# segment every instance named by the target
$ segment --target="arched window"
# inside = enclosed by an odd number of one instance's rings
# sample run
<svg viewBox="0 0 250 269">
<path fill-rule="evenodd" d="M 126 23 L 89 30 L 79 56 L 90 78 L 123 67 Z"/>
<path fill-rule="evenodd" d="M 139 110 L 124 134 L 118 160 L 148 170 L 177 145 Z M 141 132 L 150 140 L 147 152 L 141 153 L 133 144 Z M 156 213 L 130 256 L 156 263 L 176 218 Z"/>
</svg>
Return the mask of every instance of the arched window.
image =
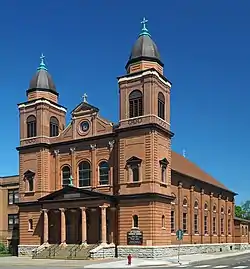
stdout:
<svg viewBox="0 0 250 269">
<path fill-rule="evenodd" d="M 64 186 L 69 185 L 71 173 L 70 167 L 68 166 L 64 166 L 62 169 L 62 185 Z"/>
<path fill-rule="evenodd" d="M 109 166 L 107 162 L 105 161 L 104 161 L 99 164 L 99 185 L 108 185 L 109 183 Z"/>
<path fill-rule="evenodd" d="M 213 212 L 216 212 L 216 205 L 214 205 L 213 208 Z"/>
<path fill-rule="evenodd" d="M 229 207 L 228 211 L 228 215 L 231 215 L 231 209 Z"/>
<path fill-rule="evenodd" d="M 59 123 L 57 118 L 55 117 L 51 117 L 50 120 L 50 137 L 58 136 L 59 134 Z"/>
<path fill-rule="evenodd" d="M 187 207 L 188 203 L 187 204 L 187 199 L 185 197 L 183 200 L 183 206 Z"/>
<path fill-rule="evenodd" d="M 37 126 L 36 125 L 36 117 L 33 115 L 32 115 L 28 117 L 26 123 L 27 121 L 27 135 L 28 139 L 30 137 L 35 137 L 37 134 L 37 129 L 36 131 Z"/>
<path fill-rule="evenodd" d="M 163 118 L 161 119 L 165 120 L 165 98 L 163 94 L 164 93 L 159 92 L 158 97 L 158 117 Z"/>
<path fill-rule="evenodd" d="M 129 117 L 131 118 L 141 116 L 143 115 L 143 96 L 140 90 L 134 90 L 134 91 L 130 93 L 129 98 Z"/>
<path fill-rule="evenodd" d="M 165 228 L 165 217 L 166 216 L 162 215 L 162 228 Z"/>
<path fill-rule="evenodd" d="M 204 205 L 204 210 L 208 210 L 208 204 L 206 202 Z"/>
<path fill-rule="evenodd" d="M 198 209 L 198 201 L 195 201 L 194 206 L 195 209 Z"/>
<path fill-rule="evenodd" d="M 80 163 L 78 167 L 79 171 L 79 187 L 90 186 L 91 172 L 91 168 L 89 162 L 84 161 Z"/>
<path fill-rule="evenodd" d="M 34 220 L 30 219 L 28 221 L 28 229 L 29 231 L 33 231 L 33 221 Z"/>
<path fill-rule="evenodd" d="M 245 226 L 245 233 L 246 237 L 248 233 L 248 228 L 249 227 Z"/>
<path fill-rule="evenodd" d="M 224 214 L 224 209 L 225 208 L 221 207 L 221 214 Z"/>
<path fill-rule="evenodd" d="M 138 220 L 138 216 L 136 215 L 134 215 L 133 218 L 133 226 L 134 228 L 138 228 L 139 226 Z"/>
</svg>

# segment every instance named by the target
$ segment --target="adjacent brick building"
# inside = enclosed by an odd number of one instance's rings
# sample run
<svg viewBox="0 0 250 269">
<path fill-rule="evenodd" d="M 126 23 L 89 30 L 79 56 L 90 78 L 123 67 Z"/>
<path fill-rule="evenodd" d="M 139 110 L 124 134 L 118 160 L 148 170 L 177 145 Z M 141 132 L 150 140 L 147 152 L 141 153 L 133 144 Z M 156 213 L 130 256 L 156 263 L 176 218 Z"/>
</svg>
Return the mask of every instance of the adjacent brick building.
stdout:
<svg viewBox="0 0 250 269">
<path fill-rule="evenodd" d="M 82 102 L 72 111 L 70 123 L 66 125 L 66 108 L 59 104 L 58 99 L 59 94 L 44 62 L 44 57 L 41 57 L 41 63 L 27 90 L 27 101 L 18 105 L 20 115 L 19 178 L 19 248 L 24 252 L 44 244 L 76 244 L 80 243 L 124 246 L 129 244 L 127 233 L 133 229 L 141 232 L 140 244 L 150 247 L 177 244 L 176 231 L 181 228 L 184 232 L 183 244 L 235 243 L 234 224 L 234 193 L 186 158 L 171 150 L 171 139 L 173 135 L 170 126 L 170 101 L 171 83 L 163 73 L 163 64 L 156 45 L 145 26 L 145 20 L 143 28 L 133 48 L 126 67 L 126 74 L 118 78 L 119 92 L 119 122 L 116 124 L 103 118 L 100 114 L 98 108 L 88 102 L 85 94 Z M 248 225 L 245 224 L 247 236 L 248 243 Z"/>
</svg>

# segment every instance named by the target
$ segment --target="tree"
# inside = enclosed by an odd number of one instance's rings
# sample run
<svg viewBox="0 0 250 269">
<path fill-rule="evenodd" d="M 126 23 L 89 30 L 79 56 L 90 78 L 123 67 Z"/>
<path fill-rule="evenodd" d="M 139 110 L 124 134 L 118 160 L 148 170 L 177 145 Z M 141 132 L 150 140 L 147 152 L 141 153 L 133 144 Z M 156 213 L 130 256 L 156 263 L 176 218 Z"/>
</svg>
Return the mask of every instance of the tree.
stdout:
<svg viewBox="0 0 250 269">
<path fill-rule="evenodd" d="M 245 212 L 242 208 L 241 206 L 237 206 L 236 204 L 235 209 L 235 216 L 239 218 L 244 218 Z"/>
<path fill-rule="evenodd" d="M 241 206 L 241 207 L 244 212 L 244 218 L 248 220 L 250 220 L 250 200 L 248 200 L 244 202 Z"/>
<path fill-rule="evenodd" d="M 235 216 L 239 218 L 250 220 L 250 200 L 245 201 L 241 206 L 235 206 Z"/>
</svg>

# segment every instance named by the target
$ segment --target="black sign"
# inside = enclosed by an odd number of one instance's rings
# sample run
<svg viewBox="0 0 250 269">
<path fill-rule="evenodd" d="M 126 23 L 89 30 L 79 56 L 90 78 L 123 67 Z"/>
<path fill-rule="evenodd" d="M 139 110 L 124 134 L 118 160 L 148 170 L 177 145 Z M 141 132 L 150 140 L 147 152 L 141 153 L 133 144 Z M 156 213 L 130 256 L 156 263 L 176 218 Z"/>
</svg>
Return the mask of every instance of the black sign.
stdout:
<svg viewBox="0 0 250 269">
<path fill-rule="evenodd" d="M 127 245 L 143 245 L 143 233 L 138 229 L 133 229 L 127 233 Z"/>
</svg>

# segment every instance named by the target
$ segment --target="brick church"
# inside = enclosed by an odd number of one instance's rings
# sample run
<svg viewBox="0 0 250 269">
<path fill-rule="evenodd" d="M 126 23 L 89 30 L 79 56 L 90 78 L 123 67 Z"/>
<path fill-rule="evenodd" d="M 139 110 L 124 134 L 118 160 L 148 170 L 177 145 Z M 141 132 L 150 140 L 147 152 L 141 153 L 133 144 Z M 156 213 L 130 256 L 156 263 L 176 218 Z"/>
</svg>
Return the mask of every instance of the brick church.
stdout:
<svg viewBox="0 0 250 269">
<path fill-rule="evenodd" d="M 19 176 L 19 254 L 29 254 L 36 249 L 36 254 L 52 247 L 65 250 L 69 246 L 85 246 L 92 253 L 98 253 L 99 249 L 111 256 L 113 248 L 126 255 L 133 248 L 160 247 L 178 244 L 175 233 L 179 228 L 184 232 L 182 244 L 200 244 L 243 243 L 242 239 L 236 240 L 234 212 L 234 198 L 236 194 L 183 156 L 171 150 L 171 139 L 174 135 L 170 127 L 170 109 L 171 83 L 164 74 L 164 65 L 159 52 L 148 30 L 145 18 L 142 23 L 142 29 L 133 47 L 126 65 L 126 73 L 118 78 L 119 94 L 119 123 L 114 123 L 103 118 L 98 108 L 88 102 L 86 94 L 81 103 L 72 111 L 70 123 L 66 125 L 66 108 L 59 104 L 58 98 L 60 93 L 47 69 L 43 55 L 37 71 L 31 80 L 27 92 L 27 101 L 18 104 L 20 116 L 20 144 L 18 148 L 20 165 Z M 248 225 L 244 229 L 247 235 L 244 243 L 248 242 Z"/>
</svg>

